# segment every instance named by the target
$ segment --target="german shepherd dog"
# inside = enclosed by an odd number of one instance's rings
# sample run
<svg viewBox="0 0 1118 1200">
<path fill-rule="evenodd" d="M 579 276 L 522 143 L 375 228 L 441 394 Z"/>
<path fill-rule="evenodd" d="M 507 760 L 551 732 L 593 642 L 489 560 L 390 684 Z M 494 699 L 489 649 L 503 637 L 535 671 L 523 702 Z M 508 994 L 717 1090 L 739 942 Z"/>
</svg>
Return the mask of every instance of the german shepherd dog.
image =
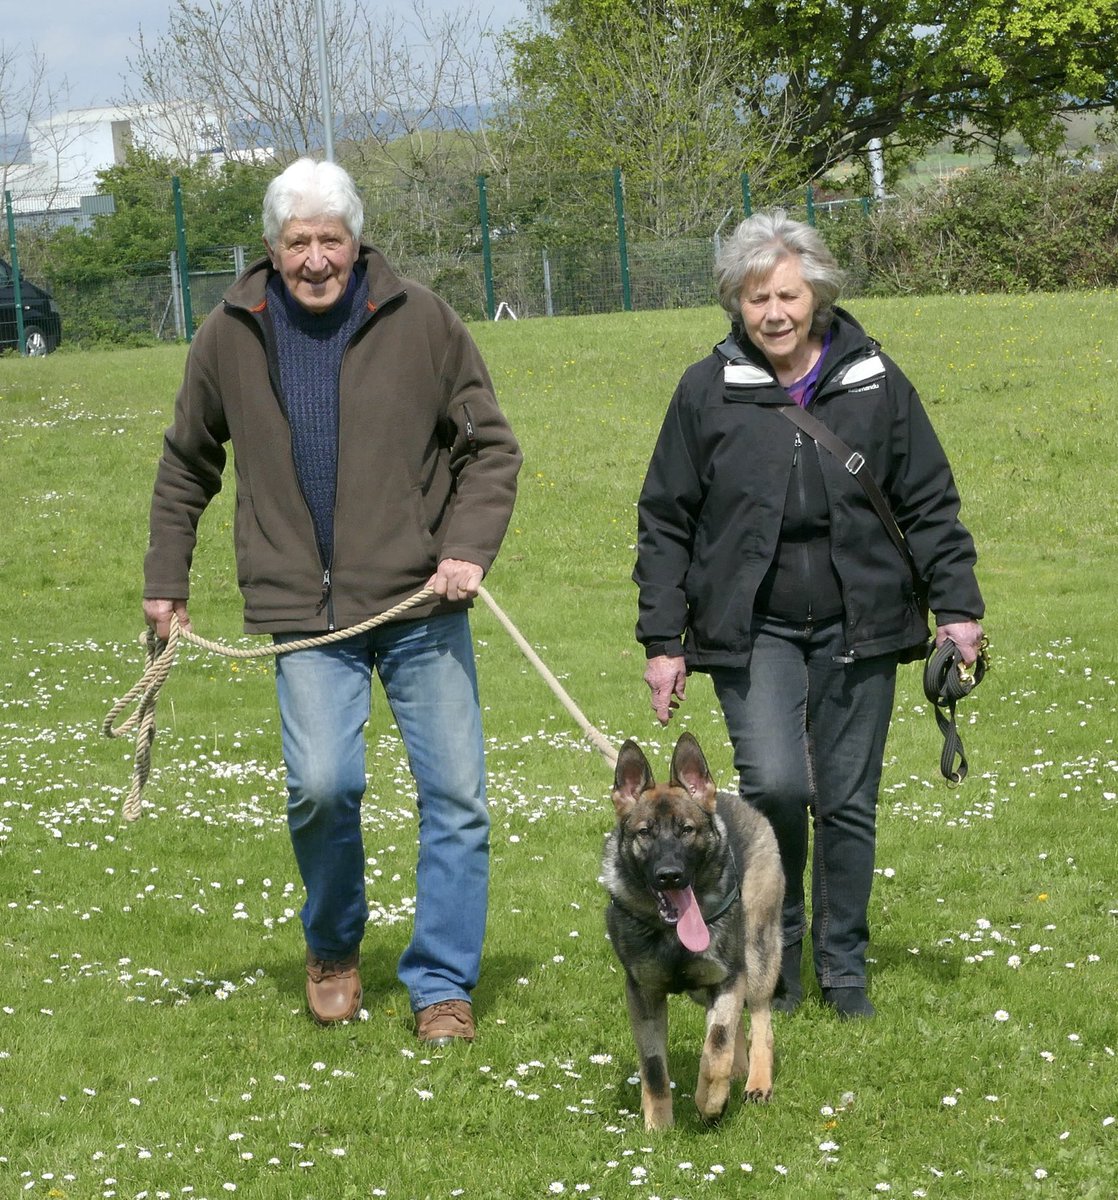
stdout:
<svg viewBox="0 0 1118 1200">
<path fill-rule="evenodd" d="M 667 1060 L 667 995 L 684 992 L 707 1008 L 706 1033 L 694 1101 L 704 1121 L 715 1122 L 726 1112 L 732 1080 L 746 1074 L 745 1099 L 756 1102 L 770 1101 L 773 1085 L 773 1039 L 770 1005 L 780 970 L 782 948 L 781 911 L 785 884 L 774 833 L 765 817 L 737 796 L 717 792 L 698 741 L 684 732 L 675 745 L 668 783 L 656 784 L 644 754 L 632 739 L 619 750 L 612 795 L 619 823 L 606 839 L 602 879 L 610 897 L 605 920 L 612 947 L 625 971 L 627 1004 L 638 1055 L 645 1128 L 656 1131 L 673 1125 L 673 1111 Z M 749 1008 L 750 1034 L 747 1052 L 743 1011 Z"/>
</svg>

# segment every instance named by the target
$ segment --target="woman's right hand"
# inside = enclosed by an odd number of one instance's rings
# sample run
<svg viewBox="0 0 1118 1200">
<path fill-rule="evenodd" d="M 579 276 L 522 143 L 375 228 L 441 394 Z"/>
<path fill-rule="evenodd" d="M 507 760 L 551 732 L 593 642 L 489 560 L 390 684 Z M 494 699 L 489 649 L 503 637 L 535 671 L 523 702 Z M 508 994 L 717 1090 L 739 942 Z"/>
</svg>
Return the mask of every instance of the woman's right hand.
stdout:
<svg viewBox="0 0 1118 1200">
<path fill-rule="evenodd" d="M 685 698 L 686 672 L 685 659 L 681 656 L 659 655 L 648 660 L 644 678 L 651 691 L 651 704 L 661 724 L 667 725 L 677 704 Z"/>
</svg>

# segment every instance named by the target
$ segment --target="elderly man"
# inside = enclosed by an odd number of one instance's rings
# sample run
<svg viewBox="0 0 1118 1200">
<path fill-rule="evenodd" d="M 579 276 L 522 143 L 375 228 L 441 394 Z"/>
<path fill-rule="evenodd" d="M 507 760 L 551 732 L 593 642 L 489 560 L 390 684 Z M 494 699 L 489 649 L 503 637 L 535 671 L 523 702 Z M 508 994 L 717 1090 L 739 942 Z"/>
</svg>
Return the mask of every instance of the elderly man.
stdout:
<svg viewBox="0 0 1118 1200">
<path fill-rule="evenodd" d="M 359 949 L 368 916 L 359 810 L 366 785 L 363 729 L 370 715 L 372 672 L 378 673 L 406 748 L 418 795 L 419 832 L 414 933 L 398 965 L 423 1042 L 440 1045 L 476 1035 L 470 997 L 478 976 L 487 909 L 489 831 L 480 709 L 467 611 L 498 551 L 512 511 L 521 456 L 477 349 L 457 314 L 425 287 L 397 276 L 379 252 L 361 242 L 363 207 L 351 177 L 336 164 L 301 158 L 268 186 L 262 211 L 267 254 L 239 276 L 194 338 L 155 480 L 145 569 L 144 618 L 165 638 L 172 614 L 187 628 L 188 577 L 199 518 L 220 487 L 228 442 L 233 443 L 237 497 L 234 537 L 246 632 L 270 634 L 279 642 L 360 624 L 429 586 L 434 596 L 391 622 L 325 647 L 297 650 L 276 658 L 276 683 L 287 777 L 289 830 L 307 898 L 303 908 L 309 1012 L 323 1025 L 351 1019 L 362 1006 Z"/>
</svg>

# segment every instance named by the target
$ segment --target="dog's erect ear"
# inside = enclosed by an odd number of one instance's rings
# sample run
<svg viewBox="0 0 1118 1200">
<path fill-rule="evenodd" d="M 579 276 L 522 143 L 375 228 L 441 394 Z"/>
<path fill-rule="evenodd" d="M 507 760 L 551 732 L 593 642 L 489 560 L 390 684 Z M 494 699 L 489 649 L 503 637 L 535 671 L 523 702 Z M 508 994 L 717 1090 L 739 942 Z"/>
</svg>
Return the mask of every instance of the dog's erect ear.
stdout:
<svg viewBox="0 0 1118 1200">
<path fill-rule="evenodd" d="M 679 738 L 674 749 L 671 767 L 671 783 L 681 786 L 707 809 L 713 812 L 715 805 L 716 787 L 711 777 L 707 763 L 698 742 L 692 734 L 685 732 Z"/>
<path fill-rule="evenodd" d="M 654 780 L 647 759 L 637 744 L 631 739 L 625 742 L 620 749 L 615 769 L 614 786 L 612 796 L 615 807 L 619 816 L 624 816 L 631 810 L 641 793 L 654 785 Z"/>
</svg>

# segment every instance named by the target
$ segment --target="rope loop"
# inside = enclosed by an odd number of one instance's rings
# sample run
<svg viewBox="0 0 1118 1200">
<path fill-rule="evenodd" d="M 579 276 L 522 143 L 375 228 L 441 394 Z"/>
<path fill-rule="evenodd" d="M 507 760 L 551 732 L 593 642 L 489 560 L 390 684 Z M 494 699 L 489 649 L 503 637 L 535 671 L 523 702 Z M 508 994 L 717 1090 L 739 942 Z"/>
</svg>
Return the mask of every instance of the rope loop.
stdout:
<svg viewBox="0 0 1118 1200">
<path fill-rule="evenodd" d="M 964 662 L 957 646 L 950 638 L 939 647 L 931 649 L 927 657 L 923 677 L 923 685 L 926 698 L 932 703 L 936 721 L 944 740 L 940 761 L 940 772 L 951 786 L 961 784 L 969 771 L 962 740 L 956 726 L 956 706 L 959 701 L 969 695 L 984 677 L 989 663 L 988 644 L 984 638 L 978 657 L 974 663 L 969 665 Z"/>
<path fill-rule="evenodd" d="M 357 625 L 283 643 L 243 647 L 234 647 L 204 638 L 181 626 L 176 615 L 172 614 L 167 639 L 159 639 L 150 627 L 140 641 L 146 646 L 146 663 L 140 678 L 126 694 L 113 703 L 102 725 L 102 734 L 111 740 L 135 731 L 135 748 L 131 784 L 123 805 L 122 816 L 131 822 L 140 816 L 142 791 L 150 773 L 152 745 L 156 734 L 155 713 L 160 691 L 174 664 L 179 641 L 183 640 L 215 654 L 238 660 L 270 657 L 325 645 L 351 638 L 388 622 L 436 594 L 433 587 L 426 587 L 397 605 Z M 135 705 L 131 713 L 118 723 L 118 717 L 131 705 Z"/>
</svg>

